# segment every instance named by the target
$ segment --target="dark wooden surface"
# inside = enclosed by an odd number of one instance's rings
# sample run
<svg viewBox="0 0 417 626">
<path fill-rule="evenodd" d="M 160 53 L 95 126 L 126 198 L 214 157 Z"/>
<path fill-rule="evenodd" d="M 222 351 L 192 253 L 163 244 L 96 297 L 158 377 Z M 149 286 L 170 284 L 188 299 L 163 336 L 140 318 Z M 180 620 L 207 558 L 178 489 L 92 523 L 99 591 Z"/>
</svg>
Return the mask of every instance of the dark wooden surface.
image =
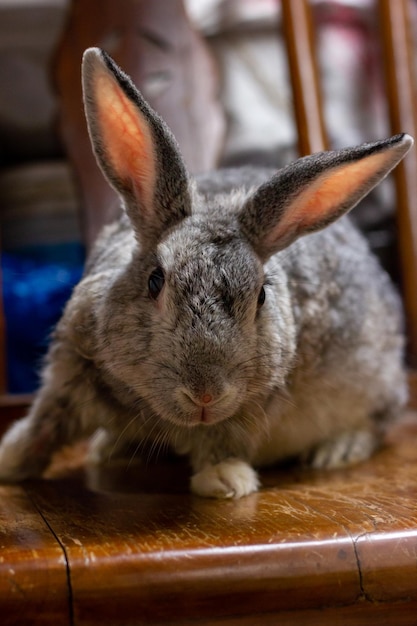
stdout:
<svg viewBox="0 0 417 626">
<path fill-rule="evenodd" d="M 391 433 L 389 445 L 368 462 L 349 470 L 324 473 L 293 468 L 268 470 L 262 473 L 263 490 L 238 501 L 208 501 L 188 494 L 188 468 L 181 463 L 115 466 L 93 471 L 83 467 L 84 446 L 64 452 L 55 461 L 46 480 L 0 488 L 1 547 L 0 558 L 0 601 L 2 624 L 163 624 L 282 624 L 286 625 L 391 624 L 396 626 L 417 624 L 417 423 L 414 417 Z"/>
<path fill-rule="evenodd" d="M 0 486 L 0 607 L 1 623 L 5 625 L 18 624 L 39 624 L 51 626 L 70 624 L 70 606 L 65 556 L 62 549 L 44 518 L 31 499 L 27 490 L 19 486 Z"/>
</svg>

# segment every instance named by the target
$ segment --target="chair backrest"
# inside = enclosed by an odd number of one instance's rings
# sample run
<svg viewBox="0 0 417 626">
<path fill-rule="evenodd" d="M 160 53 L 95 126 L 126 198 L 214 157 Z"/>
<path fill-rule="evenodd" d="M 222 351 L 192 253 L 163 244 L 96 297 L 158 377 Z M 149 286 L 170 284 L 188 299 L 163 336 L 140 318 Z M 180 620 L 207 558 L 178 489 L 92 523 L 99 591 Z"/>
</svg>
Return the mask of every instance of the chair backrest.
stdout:
<svg viewBox="0 0 417 626">
<path fill-rule="evenodd" d="M 298 147 L 301 155 L 308 154 L 328 148 L 315 51 L 311 8 L 306 0 L 282 0 L 283 24 L 286 40 L 298 136 Z M 409 0 L 378 0 L 375 4 L 376 18 L 379 22 L 380 42 L 387 100 L 392 134 L 407 132 L 416 138 L 417 127 L 415 98 L 416 90 Z M 405 305 L 408 341 L 408 361 L 411 366 L 417 367 L 417 195 L 416 191 L 417 175 L 417 152 L 415 146 L 394 172 L 396 190 L 396 211 L 403 299 Z"/>
</svg>

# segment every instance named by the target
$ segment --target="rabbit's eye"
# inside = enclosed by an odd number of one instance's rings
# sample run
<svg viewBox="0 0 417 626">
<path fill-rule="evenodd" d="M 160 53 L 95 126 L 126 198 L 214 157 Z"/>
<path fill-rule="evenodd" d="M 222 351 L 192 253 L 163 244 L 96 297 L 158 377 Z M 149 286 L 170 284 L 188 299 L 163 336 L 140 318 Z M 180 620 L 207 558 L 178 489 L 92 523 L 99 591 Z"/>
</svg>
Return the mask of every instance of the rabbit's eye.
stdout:
<svg viewBox="0 0 417 626">
<path fill-rule="evenodd" d="M 149 293 L 150 297 L 155 300 L 157 299 L 164 285 L 165 279 L 164 273 L 162 268 L 159 266 L 154 270 L 153 270 L 149 277 L 148 281 L 148 285 Z"/>
<path fill-rule="evenodd" d="M 258 306 L 259 308 L 264 304 L 266 296 L 266 293 L 264 288 L 263 285 L 258 296 Z"/>
</svg>

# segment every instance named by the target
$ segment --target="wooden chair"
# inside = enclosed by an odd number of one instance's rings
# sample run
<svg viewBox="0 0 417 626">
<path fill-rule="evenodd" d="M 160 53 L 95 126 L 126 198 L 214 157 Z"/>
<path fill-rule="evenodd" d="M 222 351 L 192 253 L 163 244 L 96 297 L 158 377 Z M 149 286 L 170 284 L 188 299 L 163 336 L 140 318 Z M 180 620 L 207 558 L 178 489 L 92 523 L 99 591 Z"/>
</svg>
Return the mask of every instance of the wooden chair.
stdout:
<svg viewBox="0 0 417 626">
<path fill-rule="evenodd" d="M 298 144 L 300 155 L 309 154 L 329 148 L 322 111 L 322 106 L 312 27 L 312 21 L 308 5 L 304 0 L 282 0 L 284 28 L 286 36 L 298 134 Z M 414 137 L 417 129 L 416 89 L 414 63 L 414 49 L 411 37 L 409 5 L 407 1 L 378 0 L 374 5 L 380 25 L 382 58 L 391 128 L 393 134 L 406 131 Z M 417 196 L 415 189 L 417 170 L 417 152 L 414 148 L 407 159 L 402 162 L 395 172 L 397 219 L 403 295 L 407 319 L 408 343 L 408 357 L 410 365 L 416 367 L 417 362 Z M 411 375 L 413 390 L 416 382 L 414 371 Z"/>
<path fill-rule="evenodd" d="M 368 462 L 349 470 L 325 473 L 283 468 L 262 472 L 263 490 L 239 501 L 212 502 L 188 494 L 188 468 L 181 464 L 106 469 L 85 473 L 82 447 L 62 453 L 49 471 L 50 480 L 0 487 L 0 526 L 2 549 L 0 555 L 0 603 L 3 624 L 138 624 L 293 625 L 297 624 L 328 625 L 390 624 L 400 626 L 417 623 L 417 537 L 416 514 L 417 480 L 417 423 L 411 418 L 391 432 L 389 446 Z M 79 61 L 82 50 L 92 43 L 107 42 L 115 56 L 140 85 L 154 59 L 137 55 L 138 40 L 132 35 L 141 30 L 140 45 L 157 47 L 161 56 L 175 28 L 189 45 L 185 58 L 197 47 L 203 64 L 209 63 L 206 50 L 187 22 L 180 2 L 121 3 L 75 0 L 57 60 L 56 83 L 63 105 L 61 123 L 69 153 L 78 174 L 84 204 L 86 241 L 91 241 L 100 223 L 112 216 L 114 199 L 98 174 L 87 145 L 79 95 Z M 318 84 L 309 6 L 304 0 L 282 0 L 282 6 L 299 132 L 299 151 L 303 154 L 323 149 L 327 144 Z M 413 87 L 406 1 L 382 0 L 376 4 L 381 26 L 393 133 L 403 129 L 414 135 Z M 398 219 L 404 292 L 407 313 L 410 364 L 417 354 L 417 276 L 417 220 L 413 179 L 417 175 L 415 151 L 397 171 Z M 203 99 L 210 102 L 205 117 L 216 128 L 206 162 L 197 162 L 198 154 L 185 155 L 197 169 L 214 165 L 221 142 L 223 120 L 215 98 L 215 77 L 213 73 Z M 158 108 L 173 128 L 185 152 L 187 133 L 199 134 L 201 119 L 191 129 L 189 110 L 176 123 L 167 88 Z M 185 83 L 180 87 L 194 93 L 195 86 Z M 175 40 L 167 47 L 173 60 Z M 198 83 L 202 73 L 197 70 L 193 80 Z M 94 22 L 87 15 L 95 7 Z M 138 58 L 144 58 L 145 66 L 138 67 Z"/>
</svg>

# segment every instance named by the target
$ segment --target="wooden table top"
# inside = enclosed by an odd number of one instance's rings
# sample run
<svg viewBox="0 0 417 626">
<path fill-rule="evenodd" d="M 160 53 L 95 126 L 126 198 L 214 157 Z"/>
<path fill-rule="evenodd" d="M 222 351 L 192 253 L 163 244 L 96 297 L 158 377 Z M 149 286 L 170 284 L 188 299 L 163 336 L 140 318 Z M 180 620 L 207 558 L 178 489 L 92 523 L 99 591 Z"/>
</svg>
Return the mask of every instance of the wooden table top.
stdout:
<svg viewBox="0 0 417 626">
<path fill-rule="evenodd" d="M 146 624 L 288 625 L 393 624 L 397 626 L 417 624 L 417 422 L 412 420 L 392 432 L 389 445 L 368 462 L 346 471 L 320 472 L 286 467 L 262 472 L 263 490 L 238 501 L 214 501 L 201 499 L 188 493 L 188 468 L 181 463 L 164 462 L 157 465 L 110 466 L 93 472 L 83 468 L 81 447 L 58 457 L 48 480 L 28 482 L 21 486 L 0 486 L 0 606 L 1 624 L 107 625 Z"/>
</svg>

